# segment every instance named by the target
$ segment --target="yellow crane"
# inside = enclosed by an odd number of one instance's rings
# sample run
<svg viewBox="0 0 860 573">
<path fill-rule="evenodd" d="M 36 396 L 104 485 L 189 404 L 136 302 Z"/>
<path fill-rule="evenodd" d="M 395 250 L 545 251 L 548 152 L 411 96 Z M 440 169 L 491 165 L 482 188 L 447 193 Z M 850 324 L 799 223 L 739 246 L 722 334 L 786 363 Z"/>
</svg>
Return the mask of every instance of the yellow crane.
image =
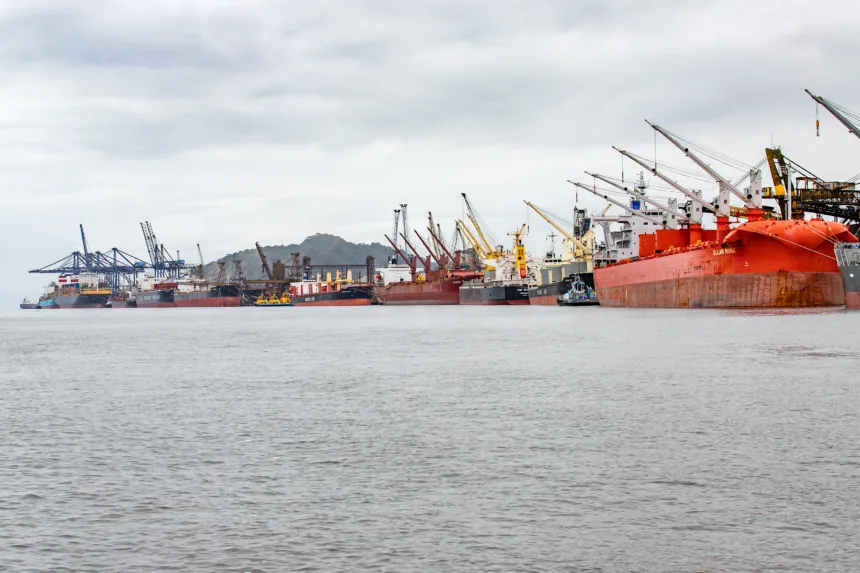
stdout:
<svg viewBox="0 0 860 573">
<path fill-rule="evenodd" d="M 522 242 L 522 238 L 526 233 L 527 225 L 523 224 L 517 231 L 508 234 L 513 237 L 515 262 L 520 278 L 525 278 L 527 273 L 526 262 L 526 255 L 525 248 Z"/>
<path fill-rule="evenodd" d="M 477 236 L 481 239 L 486 252 L 493 258 L 498 258 L 504 255 L 502 246 L 491 244 L 497 241 L 489 230 L 485 232 L 478 223 L 478 217 L 473 208 L 465 193 L 461 193 L 467 212 L 467 217 L 474 227 Z"/>
<path fill-rule="evenodd" d="M 587 240 L 584 242 L 559 225 L 538 207 L 527 201 L 523 202 L 527 205 L 572 243 L 575 248 L 575 258 L 587 261 L 591 261 L 593 256 L 593 240 Z M 591 232 L 591 237 L 593 238 L 593 233 L 590 229 L 586 235 Z M 589 241 L 592 245 L 588 245 Z"/>
<path fill-rule="evenodd" d="M 488 254 L 482 246 L 473 235 L 466 224 L 461 220 L 457 219 L 456 223 L 462 234 L 472 248 L 481 259 L 489 258 Z"/>
</svg>

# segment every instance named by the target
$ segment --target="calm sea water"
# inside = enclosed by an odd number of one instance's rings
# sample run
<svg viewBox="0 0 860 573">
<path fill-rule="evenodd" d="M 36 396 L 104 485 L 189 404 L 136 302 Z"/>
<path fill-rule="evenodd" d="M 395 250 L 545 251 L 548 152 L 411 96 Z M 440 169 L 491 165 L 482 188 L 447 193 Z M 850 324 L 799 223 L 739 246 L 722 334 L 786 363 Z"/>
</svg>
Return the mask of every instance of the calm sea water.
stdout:
<svg viewBox="0 0 860 573">
<path fill-rule="evenodd" d="M 838 310 L 795 313 L 534 308 L 372 308 L 188 309 L 7 312 L 0 314 L 0 571 L 191 571 L 270 572 L 407 571 L 857 571 L 860 566 L 860 314 Z"/>
</svg>

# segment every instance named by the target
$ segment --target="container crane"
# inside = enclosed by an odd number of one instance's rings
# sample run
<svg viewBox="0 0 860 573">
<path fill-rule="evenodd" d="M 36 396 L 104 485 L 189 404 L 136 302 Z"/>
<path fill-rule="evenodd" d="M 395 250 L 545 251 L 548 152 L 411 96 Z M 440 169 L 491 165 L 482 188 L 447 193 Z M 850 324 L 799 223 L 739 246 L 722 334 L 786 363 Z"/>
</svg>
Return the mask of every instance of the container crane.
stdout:
<svg viewBox="0 0 860 573">
<path fill-rule="evenodd" d="M 196 265 L 186 264 L 180 257 L 177 251 L 177 258 L 173 259 L 163 244 L 159 243 L 155 235 L 150 222 L 146 221 L 141 223 L 141 227 L 150 258 L 152 268 L 156 277 L 172 276 L 178 279 L 182 270 L 196 270 Z"/>
<path fill-rule="evenodd" d="M 854 112 L 821 96 L 814 95 L 807 89 L 804 91 L 818 104 L 822 105 L 826 109 L 839 121 L 847 128 L 849 132 L 860 138 L 860 127 L 857 126 L 860 124 L 860 116 Z M 819 126 L 819 122 L 816 118 L 816 132 L 818 135 Z"/>
<path fill-rule="evenodd" d="M 156 272 L 156 276 L 158 276 L 164 262 L 161 258 L 161 252 L 155 234 L 149 221 L 140 222 L 151 264 Z"/>
<path fill-rule="evenodd" d="M 91 267 L 90 255 L 88 245 L 85 234 L 84 229 L 82 224 L 79 225 L 84 255 L 84 260 L 86 271 L 89 272 Z"/>
</svg>

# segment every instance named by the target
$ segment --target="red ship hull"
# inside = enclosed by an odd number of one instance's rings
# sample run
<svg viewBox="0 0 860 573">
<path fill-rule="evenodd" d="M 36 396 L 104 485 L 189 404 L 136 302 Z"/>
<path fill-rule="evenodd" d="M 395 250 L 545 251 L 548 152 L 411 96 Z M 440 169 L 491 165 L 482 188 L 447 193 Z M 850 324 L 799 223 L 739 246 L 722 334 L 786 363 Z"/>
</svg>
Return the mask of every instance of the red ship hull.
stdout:
<svg viewBox="0 0 860 573">
<path fill-rule="evenodd" d="M 856 310 L 860 310 L 860 292 L 845 292 L 845 305 L 847 309 Z"/>
<path fill-rule="evenodd" d="M 820 221 L 760 221 L 753 223 L 745 223 L 730 231 L 720 243 L 710 242 L 649 256 L 631 262 L 612 265 L 594 270 L 595 287 L 601 305 L 620 307 L 703 308 L 747 308 L 835 306 L 844 304 L 845 298 L 841 280 L 833 251 L 833 240 L 849 241 L 853 239 L 844 225 Z M 677 241 L 677 230 L 671 238 Z"/>
<path fill-rule="evenodd" d="M 532 296 L 530 295 L 528 304 L 532 305 L 536 305 L 557 306 L 558 295 L 552 294 L 554 295 L 536 296 Z"/>
<path fill-rule="evenodd" d="M 381 304 L 386 305 L 460 305 L 460 288 L 465 281 L 480 277 L 481 273 L 459 273 L 454 276 L 431 281 L 410 283 L 398 283 L 377 287 L 377 296 Z"/>
</svg>

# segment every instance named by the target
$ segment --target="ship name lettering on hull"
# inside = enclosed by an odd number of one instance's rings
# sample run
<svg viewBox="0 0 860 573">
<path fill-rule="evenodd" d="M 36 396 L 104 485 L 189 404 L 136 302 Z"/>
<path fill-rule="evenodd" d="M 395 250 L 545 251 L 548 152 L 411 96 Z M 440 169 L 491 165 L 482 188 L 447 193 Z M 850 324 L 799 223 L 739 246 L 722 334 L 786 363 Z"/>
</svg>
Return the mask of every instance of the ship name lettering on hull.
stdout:
<svg viewBox="0 0 860 573">
<path fill-rule="evenodd" d="M 736 249 L 732 248 L 723 248 L 721 249 L 714 249 L 713 252 L 713 256 L 717 256 L 734 254 L 736 253 Z"/>
</svg>

